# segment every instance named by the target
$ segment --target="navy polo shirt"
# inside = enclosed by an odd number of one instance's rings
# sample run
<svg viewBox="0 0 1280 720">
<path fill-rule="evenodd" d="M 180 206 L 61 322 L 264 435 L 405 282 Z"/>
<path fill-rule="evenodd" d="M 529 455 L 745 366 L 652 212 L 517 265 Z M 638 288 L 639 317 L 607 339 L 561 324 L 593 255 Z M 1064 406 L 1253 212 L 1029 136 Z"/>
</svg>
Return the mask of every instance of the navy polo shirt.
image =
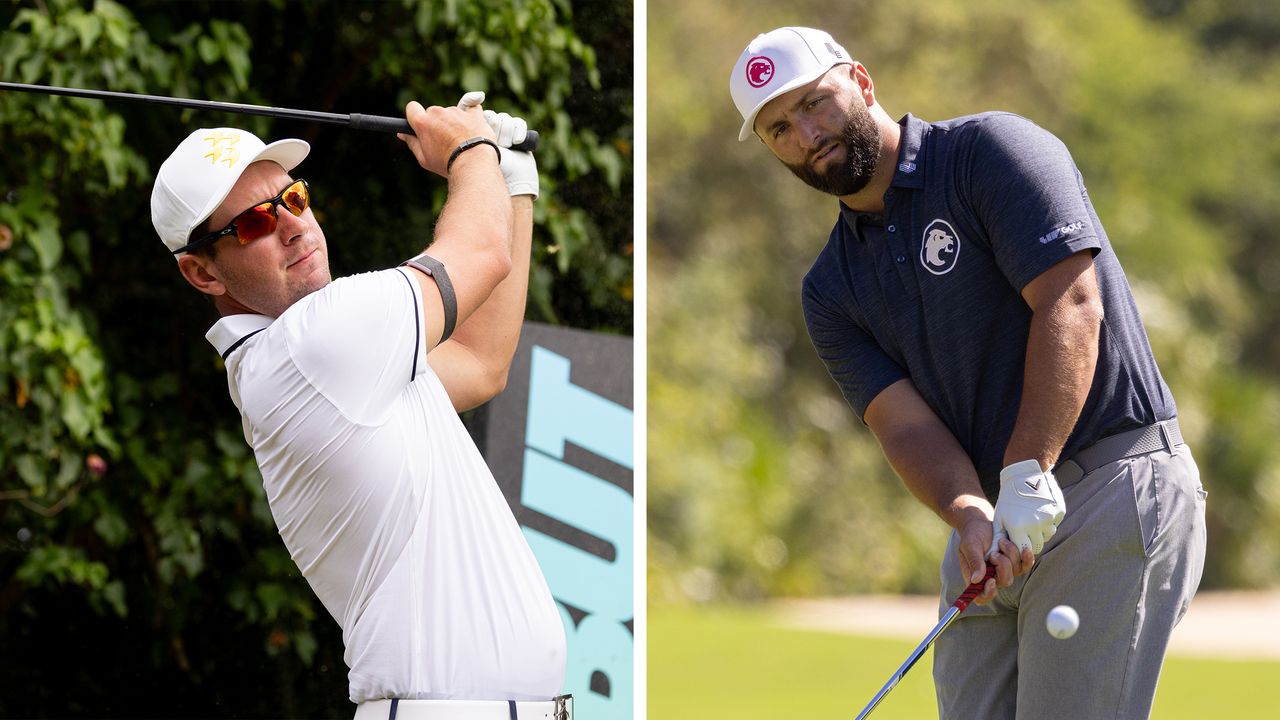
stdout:
<svg viewBox="0 0 1280 720">
<path fill-rule="evenodd" d="M 1031 311 L 1019 292 L 1044 270 L 1079 251 L 1091 250 L 1104 308 L 1097 367 L 1089 395 L 1062 458 L 1108 435 L 1176 416 L 1175 403 L 1157 368 L 1129 286 L 1066 147 L 1056 137 L 1024 118 L 1006 113 L 986 113 L 930 124 L 910 115 L 904 117 L 897 170 L 885 198 L 884 215 L 862 214 L 843 205 L 827 244 L 804 279 L 802 299 L 806 323 L 815 348 L 851 406 L 861 417 L 877 394 L 894 382 L 908 377 L 972 459 L 988 497 L 995 498 L 1004 454 L 1018 414 Z"/>
</svg>

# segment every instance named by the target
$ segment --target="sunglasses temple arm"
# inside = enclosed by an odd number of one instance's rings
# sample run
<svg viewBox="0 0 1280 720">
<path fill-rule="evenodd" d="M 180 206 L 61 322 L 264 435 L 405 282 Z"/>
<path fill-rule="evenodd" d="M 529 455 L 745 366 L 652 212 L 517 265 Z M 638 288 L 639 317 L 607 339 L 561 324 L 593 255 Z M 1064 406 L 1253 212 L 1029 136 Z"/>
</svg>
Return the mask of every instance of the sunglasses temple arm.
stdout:
<svg viewBox="0 0 1280 720">
<path fill-rule="evenodd" d="M 348 116 L 349 120 L 348 126 L 354 129 L 394 133 L 413 134 L 413 130 L 404 118 L 353 113 Z M 529 130 L 524 141 L 511 147 L 515 150 L 531 152 L 536 149 L 539 141 L 538 132 Z"/>
</svg>

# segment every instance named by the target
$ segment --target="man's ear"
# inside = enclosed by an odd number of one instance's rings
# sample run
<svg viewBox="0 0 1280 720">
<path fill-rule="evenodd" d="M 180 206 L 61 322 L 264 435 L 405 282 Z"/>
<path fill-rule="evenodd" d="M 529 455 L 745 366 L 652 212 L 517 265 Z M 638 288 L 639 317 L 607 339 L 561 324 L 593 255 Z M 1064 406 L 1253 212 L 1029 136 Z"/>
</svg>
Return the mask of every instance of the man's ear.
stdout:
<svg viewBox="0 0 1280 720">
<path fill-rule="evenodd" d="M 859 94 L 865 101 L 868 107 L 875 105 L 876 102 L 874 88 L 874 83 L 867 69 L 859 62 L 855 62 L 850 67 L 849 73 L 852 81 L 858 89 Z"/>
<path fill-rule="evenodd" d="M 219 296 L 225 294 L 227 290 L 220 277 L 220 272 L 214 263 L 208 258 L 194 255 L 190 253 L 184 253 L 178 257 L 179 270 L 188 283 L 201 292 L 213 296 Z"/>
</svg>

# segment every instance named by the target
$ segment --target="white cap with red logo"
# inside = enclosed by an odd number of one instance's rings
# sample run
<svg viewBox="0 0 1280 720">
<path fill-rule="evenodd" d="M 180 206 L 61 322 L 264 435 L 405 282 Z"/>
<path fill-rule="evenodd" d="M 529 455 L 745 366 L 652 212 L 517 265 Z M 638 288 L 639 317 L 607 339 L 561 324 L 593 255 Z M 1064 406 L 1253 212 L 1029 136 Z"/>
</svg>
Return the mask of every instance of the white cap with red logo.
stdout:
<svg viewBox="0 0 1280 720">
<path fill-rule="evenodd" d="M 730 83 L 731 95 L 744 120 L 739 136 L 740 142 L 752 134 L 756 115 L 769 101 L 782 94 L 815 80 L 836 65 L 854 63 L 847 51 L 824 31 L 801 27 L 784 27 L 757 36 L 742 52 L 732 72 Z"/>
</svg>

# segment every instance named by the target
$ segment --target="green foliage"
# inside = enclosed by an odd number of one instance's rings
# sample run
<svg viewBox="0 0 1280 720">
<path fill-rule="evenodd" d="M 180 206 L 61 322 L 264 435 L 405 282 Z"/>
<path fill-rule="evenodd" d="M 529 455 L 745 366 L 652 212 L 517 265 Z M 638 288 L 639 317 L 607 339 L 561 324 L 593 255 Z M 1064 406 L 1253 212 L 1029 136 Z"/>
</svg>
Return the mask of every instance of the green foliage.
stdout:
<svg viewBox="0 0 1280 720">
<path fill-rule="evenodd" d="M 253 117 L 0 92 L 0 427 L 0 635 L 6 650 L 0 669 L 9 685 L 34 688 L 23 697 L 0 696 L 0 716 L 142 714 L 161 703 L 175 714 L 350 716 L 340 631 L 303 580 L 279 538 L 217 356 L 201 337 L 212 320 L 207 304 L 179 278 L 150 225 L 149 199 L 155 168 L 193 128 L 236 124 L 267 138 L 304 137 L 314 149 L 303 170 L 311 181 L 338 275 L 394 264 L 425 246 L 445 185 L 426 176 L 394 137 Z M 486 89 L 489 108 L 523 115 L 544 137 L 538 155 L 544 195 L 537 205 L 530 316 L 586 328 L 630 332 L 630 50 L 598 62 L 597 53 L 630 45 L 629 6 L 579 8 L 564 0 L 375 3 L 277 2 L 249 4 L 37 0 L 0 4 L 0 79 L 344 112 L 396 115 L 409 99 L 447 105 L 468 89 Z M 57 648 L 78 648 L 71 662 Z"/>
<path fill-rule="evenodd" d="M 1274 130 L 1280 75 L 1275 36 L 1258 29 L 1278 26 L 1275 3 L 1046 1 L 1034 3 L 972 2 L 729 3 L 717 0 L 695 5 L 659 0 L 649 13 L 649 475 L 649 587 L 656 601 L 875 591 L 935 591 L 937 560 L 947 528 L 908 495 L 813 354 L 799 309 L 799 282 L 828 236 L 837 202 L 798 183 L 757 140 L 735 141 L 740 121 L 727 92 L 727 77 L 742 47 L 757 34 L 785 24 L 829 29 L 870 70 L 878 100 L 895 119 L 908 112 L 931 121 L 999 108 L 1023 114 L 1061 137 L 1071 149 L 1132 285 L 1152 343 L 1209 490 L 1210 546 L 1203 587 L 1260 586 L 1280 581 L 1280 444 L 1280 386 L 1274 372 L 1280 353 L 1280 314 L 1272 300 L 1280 284 L 1280 248 L 1272 237 L 1280 219 L 1280 143 Z"/>
</svg>

